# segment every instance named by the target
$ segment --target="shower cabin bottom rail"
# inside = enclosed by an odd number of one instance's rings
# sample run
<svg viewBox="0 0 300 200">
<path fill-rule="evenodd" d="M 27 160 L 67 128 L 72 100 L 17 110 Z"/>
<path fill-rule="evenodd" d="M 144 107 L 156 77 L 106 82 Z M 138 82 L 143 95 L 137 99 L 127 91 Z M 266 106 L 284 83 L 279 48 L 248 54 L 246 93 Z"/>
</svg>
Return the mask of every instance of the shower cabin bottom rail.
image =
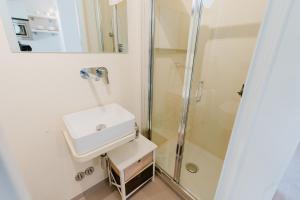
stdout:
<svg viewBox="0 0 300 200">
<path fill-rule="evenodd" d="M 182 198 L 185 200 L 198 200 L 197 198 L 192 195 L 189 191 L 184 188 L 179 184 L 170 176 L 156 163 L 155 167 L 156 169 L 156 173 L 170 188 Z"/>
</svg>

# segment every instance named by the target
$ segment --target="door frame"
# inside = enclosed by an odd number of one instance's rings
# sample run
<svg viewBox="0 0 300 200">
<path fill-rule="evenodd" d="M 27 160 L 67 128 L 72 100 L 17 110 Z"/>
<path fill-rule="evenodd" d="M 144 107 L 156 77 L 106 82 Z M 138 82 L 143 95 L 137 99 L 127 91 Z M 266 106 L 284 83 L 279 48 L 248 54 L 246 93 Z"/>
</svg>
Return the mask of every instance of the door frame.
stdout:
<svg viewBox="0 0 300 200">
<path fill-rule="evenodd" d="M 7 144 L 7 139 L 4 132 L 0 126 L 0 172 L 1 176 L 0 183 L 1 186 L 4 186 L 4 188 L 1 188 L 1 197 L 8 198 L 6 199 L 16 200 L 18 199 L 31 200 L 32 198 L 29 192 L 26 187 L 24 182 L 16 166 L 17 166 L 15 162 L 12 158 L 12 154 L 10 150 L 6 144 Z"/>
</svg>

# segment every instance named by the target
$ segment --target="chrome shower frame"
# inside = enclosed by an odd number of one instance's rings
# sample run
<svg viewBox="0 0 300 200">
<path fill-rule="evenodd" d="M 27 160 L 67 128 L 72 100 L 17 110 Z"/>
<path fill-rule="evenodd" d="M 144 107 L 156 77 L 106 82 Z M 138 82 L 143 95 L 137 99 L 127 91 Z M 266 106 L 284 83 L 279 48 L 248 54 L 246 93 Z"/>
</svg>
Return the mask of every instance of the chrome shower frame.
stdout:
<svg viewBox="0 0 300 200">
<path fill-rule="evenodd" d="M 180 178 L 182 163 L 184 148 L 186 129 L 188 118 L 190 97 L 190 93 L 192 82 L 192 78 L 194 66 L 194 62 L 197 44 L 198 35 L 200 28 L 200 23 L 202 11 L 202 0 L 193 0 L 191 21 L 190 26 L 186 61 L 185 66 L 185 73 L 182 98 L 183 98 L 182 110 L 181 114 L 178 134 L 178 138 L 176 150 L 176 157 L 174 173 L 173 178 L 167 173 L 157 164 L 157 172 L 168 185 L 173 189 L 182 197 L 185 199 L 190 199 L 195 200 L 196 198 L 192 195 L 190 191 L 180 185 Z M 152 139 L 152 122 L 153 100 L 153 79 L 154 57 L 155 23 L 155 0 L 151 0 L 151 6 L 150 28 L 149 49 L 149 57 L 148 80 L 149 80 L 148 87 L 148 122 L 149 138 Z"/>
</svg>

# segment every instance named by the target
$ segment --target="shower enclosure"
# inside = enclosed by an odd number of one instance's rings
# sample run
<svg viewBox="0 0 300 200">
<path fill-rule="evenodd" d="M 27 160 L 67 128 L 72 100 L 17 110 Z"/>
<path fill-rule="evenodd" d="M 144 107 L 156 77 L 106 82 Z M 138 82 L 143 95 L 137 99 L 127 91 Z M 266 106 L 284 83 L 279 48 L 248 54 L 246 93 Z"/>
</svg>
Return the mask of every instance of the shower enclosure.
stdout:
<svg viewBox="0 0 300 200">
<path fill-rule="evenodd" d="M 151 0 L 152 4 L 151 46 L 150 83 L 149 123 L 151 140 L 158 145 L 156 162 L 160 171 L 181 189 L 186 194 L 194 199 L 209 200 L 213 199 L 215 194 L 226 153 L 236 113 L 240 102 L 247 73 L 255 47 L 256 41 L 266 5 L 266 0 L 177 0 Z"/>
</svg>

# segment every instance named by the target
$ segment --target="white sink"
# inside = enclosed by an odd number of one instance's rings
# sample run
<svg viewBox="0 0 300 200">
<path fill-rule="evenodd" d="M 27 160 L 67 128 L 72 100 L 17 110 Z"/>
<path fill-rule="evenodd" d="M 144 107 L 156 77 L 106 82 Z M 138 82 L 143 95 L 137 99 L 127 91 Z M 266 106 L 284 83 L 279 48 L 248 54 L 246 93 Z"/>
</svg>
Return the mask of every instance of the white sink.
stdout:
<svg viewBox="0 0 300 200">
<path fill-rule="evenodd" d="M 103 106 L 94 108 L 66 115 L 63 118 L 65 124 L 67 129 L 64 133 L 68 144 L 74 156 L 81 161 L 85 160 L 90 159 L 108 151 L 129 141 L 133 139 L 136 135 L 135 130 L 135 119 L 134 115 L 129 112 L 118 104 L 110 104 Z"/>
</svg>

